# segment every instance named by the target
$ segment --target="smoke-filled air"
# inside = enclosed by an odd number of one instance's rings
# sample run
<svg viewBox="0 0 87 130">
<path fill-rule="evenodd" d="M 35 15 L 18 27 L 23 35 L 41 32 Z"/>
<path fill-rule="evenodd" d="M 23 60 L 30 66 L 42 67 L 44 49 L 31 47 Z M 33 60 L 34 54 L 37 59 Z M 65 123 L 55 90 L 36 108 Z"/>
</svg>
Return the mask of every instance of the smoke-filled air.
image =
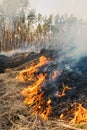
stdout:
<svg viewBox="0 0 87 130">
<path fill-rule="evenodd" d="M 0 130 L 87 130 L 87 0 L 0 0 Z"/>
<path fill-rule="evenodd" d="M 67 46 L 65 48 L 69 46 L 72 46 L 77 48 L 76 53 L 76 55 L 86 55 L 87 49 L 86 51 L 87 45 L 87 36 L 86 38 L 87 32 L 87 23 L 82 14 L 84 14 L 85 14 L 84 11 L 83 12 L 79 10 L 80 8 L 80 1 L 78 1 L 78 5 L 75 4 L 75 9 L 77 6 L 76 17 L 74 9 L 72 14 L 73 5 L 70 4 L 70 2 L 63 3 L 57 1 L 55 0 L 54 3 L 52 1 L 47 7 L 45 0 L 44 2 L 39 1 L 38 3 L 37 3 L 33 1 L 31 2 L 33 5 L 30 4 L 28 0 L 25 1 L 21 0 L 18 1 L 14 0 L 2 0 L 4 1 L 1 0 L 0 13 L 0 50 L 1 52 L 5 52 L 9 51 L 13 53 L 13 51 L 21 51 L 23 47 L 23 51 L 36 51 L 41 49 L 44 48 L 48 49 L 49 48 L 59 48 L 63 46 L 63 45 Z M 52 7 L 52 3 L 54 5 L 54 8 L 52 8 L 53 14 L 49 14 L 49 10 L 46 15 L 45 12 L 46 14 L 45 10 L 49 9 L 51 4 Z M 56 13 L 54 13 L 56 4 L 61 4 L 59 5 L 63 8 L 64 5 L 64 10 L 63 9 L 59 10 L 56 8 Z M 67 12 L 68 8 L 66 7 L 71 7 L 71 11 L 68 12 L 70 13 Z M 85 4 L 85 1 L 83 1 L 83 8 Z M 42 14 L 41 13 L 41 8 L 43 9 Z M 36 4 L 36 10 L 35 8 L 33 9 L 32 7 L 35 7 Z M 43 4 L 43 7 L 41 6 L 42 7 L 39 6 Z M 66 12 L 64 12 L 62 11 L 66 10 Z M 45 7 L 46 4 L 46 9 L 44 9 Z M 82 7 L 81 5 L 81 9 L 82 11 Z M 80 14 L 78 17 L 78 13 Z M 85 15 L 85 19 L 86 17 L 86 15 Z M 31 45 L 31 50 L 30 48 Z"/>
</svg>

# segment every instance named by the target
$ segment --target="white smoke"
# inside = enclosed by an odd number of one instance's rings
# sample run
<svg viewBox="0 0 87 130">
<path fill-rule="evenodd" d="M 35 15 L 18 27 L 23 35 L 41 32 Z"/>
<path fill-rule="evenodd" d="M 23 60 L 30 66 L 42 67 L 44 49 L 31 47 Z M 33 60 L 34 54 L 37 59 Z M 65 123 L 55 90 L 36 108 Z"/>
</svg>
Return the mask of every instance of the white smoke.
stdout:
<svg viewBox="0 0 87 130">
<path fill-rule="evenodd" d="M 87 23 L 84 23 L 80 25 L 78 23 L 78 32 L 75 34 L 77 34 L 75 38 L 75 39 L 76 45 L 75 43 L 76 49 L 75 53 L 76 57 L 78 57 L 87 56 Z"/>
<path fill-rule="evenodd" d="M 18 16 L 22 16 L 24 14 L 22 14 L 24 10 L 24 8 L 25 10 L 28 5 L 28 0 L 4 0 L 2 1 L 1 2 L 1 7 L 5 16 L 11 18 L 11 19 L 18 15 Z"/>
</svg>

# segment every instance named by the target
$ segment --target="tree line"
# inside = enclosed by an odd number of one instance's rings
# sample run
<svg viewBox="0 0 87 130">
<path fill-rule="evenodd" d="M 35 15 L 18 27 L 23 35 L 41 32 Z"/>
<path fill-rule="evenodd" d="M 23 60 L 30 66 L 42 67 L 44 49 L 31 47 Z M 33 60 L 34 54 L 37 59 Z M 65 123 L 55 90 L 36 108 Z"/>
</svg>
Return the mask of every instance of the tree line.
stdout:
<svg viewBox="0 0 87 130">
<path fill-rule="evenodd" d="M 87 29 L 87 22 L 83 22 L 82 20 L 78 20 L 77 18 L 72 15 L 69 16 L 65 15 L 60 16 L 58 13 L 56 16 L 51 15 L 47 16 L 42 16 L 42 14 L 36 14 L 36 11 L 33 9 L 32 9 L 27 13 L 27 17 L 24 13 L 22 16 L 22 17 L 17 16 L 16 15 L 12 21 L 10 20 L 9 24 L 5 22 L 7 21 L 4 15 L 2 14 L 0 14 L 0 52 L 3 51 L 7 51 L 14 50 L 20 48 L 27 48 L 29 45 L 32 46 L 34 45 L 38 47 L 39 46 L 41 46 L 43 48 L 48 47 L 46 48 L 50 48 L 55 45 L 55 49 L 57 43 L 60 47 L 60 45 L 66 42 L 68 43 L 72 43 L 72 45 L 75 40 L 75 43 L 78 36 L 81 31 L 81 29 L 86 31 Z M 79 28 L 80 27 L 82 28 Z"/>
</svg>

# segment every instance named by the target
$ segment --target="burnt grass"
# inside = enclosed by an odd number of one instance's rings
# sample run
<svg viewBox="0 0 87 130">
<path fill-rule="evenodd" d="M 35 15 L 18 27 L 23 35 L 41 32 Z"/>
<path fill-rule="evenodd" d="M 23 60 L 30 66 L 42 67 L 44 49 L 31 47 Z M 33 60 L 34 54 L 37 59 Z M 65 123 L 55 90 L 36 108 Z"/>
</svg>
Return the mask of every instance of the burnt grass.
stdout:
<svg viewBox="0 0 87 130">
<path fill-rule="evenodd" d="M 74 116 L 73 113 L 76 109 L 79 103 L 85 108 L 87 108 L 87 57 L 81 57 L 78 61 L 74 58 L 66 56 L 66 55 L 61 53 L 61 51 L 57 50 L 56 51 L 52 50 L 47 50 L 43 49 L 38 53 L 33 52 L 29 53 L 28 52 L 26 53 L 16 54 L 10 57 L 4 56 L 5 55 L 0 55 L 0 130 L 44 130 L 51 129 L 58 130 L 56 129 L 63 130 L 72 130 L 76 128 L 77 127 L 73 127 L 68 124 L 71 119 Z M 50 74 L 53 70 L 59 70 L 61 73 L 61 75 L 57 77 L 56 78 L 54 82 L 50 82 L 48 76 L 46 82 L 42 90 L 45 92 L 44 97 L 49 98 L 51 98 L 52 102 L 52 112 L 49 117 L 49 121 L 43 121 L 40 117 L 31 115 L 29 106 L 25 106 L 23 103 L 24 99 L 20 93 L 22 89 L 26 87 L 30 84 L 29 82 L 23 83 L 16 80 L 16 77 L 20 71 L 26 68 L 26 66 L 29 66 L 32 62 L 37 63 L 40 56 L 42 56 L 42 55 L 46 56 L 46 57 L 51 59 L 51 62 L 48 64 L 41 67 L 43 68 L 38 68 L 37 72 L 34 74 L 38 75 L 40 73 L 45 73 L 45 71 Z M 63 82 L 66 86 L 70 86 L 71 88 L 70 90 L 66 91 L 65 96 L 61 98 L 56 98 L 55 93 L 57 90 L 61 95 L 63 88 L 62 84 Z M 81 125 L 80 123 L 80 128 L 86 130 L 87 126 L 83 124 Z M 62 114 L 60 113 L 64 114 L 65 118 L 64 120 L 60 120 L 59 117 Z M 72 108 L 71 106 L 75 101 L 75 104 Z M 71 114 L 67 114 L 68 111 L 71 111 Z M 48 88 L 45 86 L 49 86 Z"/>
</svg>

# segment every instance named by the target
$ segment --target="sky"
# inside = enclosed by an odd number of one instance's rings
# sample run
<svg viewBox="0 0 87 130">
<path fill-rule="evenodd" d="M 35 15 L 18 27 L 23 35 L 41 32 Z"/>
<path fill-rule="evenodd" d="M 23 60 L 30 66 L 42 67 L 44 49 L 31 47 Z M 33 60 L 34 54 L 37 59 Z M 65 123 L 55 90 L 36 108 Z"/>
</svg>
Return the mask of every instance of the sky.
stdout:
<svg viewBox="0 0 87 130">
<path fill-rule="evenodd" d="M 86 19 L 87 21 L 87 0 L 29 0 L 30 2 L 30 4 L 31 8 L 36 9 L 37 12 L 42 14 L 45 15 L 54 14 L 54 15 L 58 14 L 62 15 L 67 14 L 69 17 L 72 14 L 77 17 L 79 18 Z M 15 13 L 15 9 L 16 9 L 21 0 L 5 0 L 0 0 L 0 4 L 1 4 L 4 6 L 2 7 L 6 9 L 3 9 L 7 11 L 5 11 L 8 15 L 8 13 L 13 15 Z M 7 8 L 8 3 L 10 3 L 10 9 L 9 7 Z M 26 1 L 24 0 L 22 0 L 22 1 Z M 5 1 L 5 5 L 4 3 Z"/>
<path fill-rule="evenodd" d="M 87 0 L 30 0 L 31 7 L 35 9 L 37 9 L 35 10 L 39 13 L 42 13 L 44 15 L 54 14 L 55 15 L 59 13 L 60 15 L 65 14 L 67 13 L 68 15 L 73 14 L 77 17 L 80 18 L 87 19 Z"/>
</svg>

